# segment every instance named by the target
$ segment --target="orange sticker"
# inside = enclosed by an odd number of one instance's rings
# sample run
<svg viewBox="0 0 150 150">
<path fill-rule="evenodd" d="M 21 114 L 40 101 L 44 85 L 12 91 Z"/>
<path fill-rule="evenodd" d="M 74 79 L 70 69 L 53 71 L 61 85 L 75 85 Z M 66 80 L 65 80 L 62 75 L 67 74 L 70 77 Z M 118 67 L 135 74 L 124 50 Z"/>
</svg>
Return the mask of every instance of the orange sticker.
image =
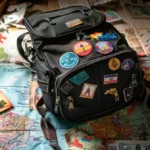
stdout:
<svg viewBox="0 0 150 150">
<path fill-rule="evenodd" d="M 89 42 L 85 41 L 80 41 L 76 42 L 73 46 L 73 49 L 74 53 L 75 53 L 80 56 L 85 56 L 89 55 L 92 51 L 92 46 Z"/>
</svg>

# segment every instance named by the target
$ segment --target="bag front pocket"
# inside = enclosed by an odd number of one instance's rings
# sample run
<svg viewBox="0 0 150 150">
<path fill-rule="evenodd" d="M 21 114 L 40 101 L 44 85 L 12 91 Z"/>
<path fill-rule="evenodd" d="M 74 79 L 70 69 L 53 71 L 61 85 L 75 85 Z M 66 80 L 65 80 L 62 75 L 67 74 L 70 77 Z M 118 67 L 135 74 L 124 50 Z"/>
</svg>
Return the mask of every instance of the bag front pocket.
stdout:
<svg viewBox="0 0 150 150">
<path fill-rule="evenodd" d="M 125 87 L 129 87 L 131 80 L 132 73 L 133 67 L 130 71 L 126 71 L 121 68 L 121 64 L 126 57 L 130 58 L 135 61 L 135 56 L 130 52 L 124 51 L 124 54 L 117 55 L 117 53 L 113 56 L 117 59 L 119 59 L 120 63 L 119 67 L 115 70 L 111 70 L 109 67 L 109 62 L 112 57 L 106 58 L 104 56 L 103 60 L 99 58 L 101 60 L 91 60 L 94 62 L 88 62 L 85 64 L 83 64 L 80 69 L 79 66 L 75 69 L 75 68 L 66 75 L 62 75 L 57 79 L 55 88 L 56 88 L 57 101 L 60 107 L 60 111 L 67 120 L 76 122 L 80 121 L 84 121 L 94 119 L 98 117 L 106 115 L 106 114 L 117 110 L 125 105 L 129 103 L 124 100 L 123 90 Z M 108 84 L 107 81 L 111 81 Z"/>
</svg>

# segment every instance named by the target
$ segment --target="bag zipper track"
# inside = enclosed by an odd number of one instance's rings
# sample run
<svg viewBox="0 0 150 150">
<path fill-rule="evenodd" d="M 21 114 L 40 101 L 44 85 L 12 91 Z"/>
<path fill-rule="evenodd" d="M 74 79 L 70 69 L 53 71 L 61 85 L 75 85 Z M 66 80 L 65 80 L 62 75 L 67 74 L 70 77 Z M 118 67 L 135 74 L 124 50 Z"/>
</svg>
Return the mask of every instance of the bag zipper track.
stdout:
<svg viewBox="0 0 150 150">
<path fill-rule="evenodd" d="M 54 20 L 53 19 L 61 17 L 67 15 L 77 12 L 81 12 L 83 15 L 87 15 L 84 11 L 90 10 L 91 9 L 87 9 L 81 10 L 83 9 L 78 9 L 73 11 L 72 11 L 68 13 L 61 15 L 63 14 L 58 15 L 54 17 L 50 17 L 49 19 L 49 17 L 45 17 L 45 18 L 40 20 L 33 25 L 33 27 L 34 27 L 45 21 L 46 22 L 50 23 L 51 25 L 54 25 L 52 24 L 51 23 L 54 23 L 50 21 Z M 55 22 L 54 24 L 55 25 Z"/>
<path fill-rule="evenodd" d="M 104 15 L 100 13 L 102 17 L 101 21 L 97 24 L 95 26 L 89 27 L 82 29 L 80 29 L 75 31 L 69 32 L 65 34 L 60 35 L 56 37 L 47 37 L 43 36 L 34 30 L 30 24 L 29 23 L 26 17 L 24 20 L 26 25 L 26 29 L 27 28 L 29 32 L 30 30 L 32 34 L 33 33 L 35 35 L 40 38 L 51 39 L 58 38 L 66 35 L 70 35 L 80 31 L 83 31 L 96 27 L 101 24 L 105 21 L 105 16 Z"/>
<path fill-rule="evenodd" d="M 60 111 L 63 117 L 65 118 L 63 114 L 61 105 L 60 92 L 60 85 L 64 78 L 70 74 L 71 73 L 75 71 L 84 67 L 86 67 L 97 62 L 108 59 L 112 57 L 114 57 L 121 54 L 129 52 L 132 53 L 132 51 L 128 50 L 122 50 L 124 51 L 117 52 L 114 54 L 112 54 L 98 58 L 85 63 L 86 64 L 82 64 L 73 69 L 70 70 L 66 73 L 64 73 L 58 76 L 55 82 L 55 92 L 56 96 L 55 107 L 54 109 L 55 113 L 58 113 L 58 105 L 60 110 Z M 62 77 L 61 79 L 59 78 Z M 58 80 L 59 79 L 61 80 Z"/>
</svg>

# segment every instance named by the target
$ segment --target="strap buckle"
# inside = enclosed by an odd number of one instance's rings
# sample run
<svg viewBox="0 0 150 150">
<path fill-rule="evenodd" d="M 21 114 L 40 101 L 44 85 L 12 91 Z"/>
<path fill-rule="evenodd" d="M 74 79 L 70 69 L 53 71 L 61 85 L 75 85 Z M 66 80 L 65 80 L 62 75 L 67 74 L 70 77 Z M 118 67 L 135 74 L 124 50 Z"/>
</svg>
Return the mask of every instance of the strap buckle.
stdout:
<svg viewBox="0 0 150 150">
<path fill-rule="evenodd" d="M 25 40 L 25 56 L 28 57 L 30 56 L 30 54 L 34 55 L 35 51 L 32 46 L 32 41 L 31 40 L 27 40 L 26 42 Z"/>
</svg>

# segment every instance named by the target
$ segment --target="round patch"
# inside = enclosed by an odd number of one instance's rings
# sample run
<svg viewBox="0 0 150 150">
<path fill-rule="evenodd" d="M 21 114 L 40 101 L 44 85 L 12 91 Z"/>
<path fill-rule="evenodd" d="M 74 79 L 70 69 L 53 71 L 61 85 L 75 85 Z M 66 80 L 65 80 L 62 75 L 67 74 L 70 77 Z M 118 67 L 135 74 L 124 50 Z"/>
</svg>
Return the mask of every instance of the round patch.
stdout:
<svg viewBox="0 0 150 150">
<path fill-rule="evenodd" d="M 85 41 L 80 41 L 76 42 L 73 46 L 73 50 L 77 55 L 81 56 L 85 56 L 89 55 L 92 51 L 92 46 L 89 42 Z"/>
<path fill-rule="evenodd" d="M 129 58 L 126 59 L 122 62 L 121 67 L 123 70 L 130 70 L 135 64 L 133 60 Z"/>
<path fill-rule="evenodd" d="M 112 58 L 110 59 L 108 64 L 110 69 L 114 71 L 120 68 L 120 60 L 117 58 Z"/>
<path fill-rule="evenodd" d="M 72 68 L 78 64 L 79 60 L 79 58 L 75 53 L 71 52 L 67 52 L 63 54 L 60 58 L 59 62 L 61 66 L 61 67 L 66 68 Z"/>
<path fill-rule="evenodd" d="M 96 42 L 95 48 L 96 46 L 96 51 L 101 53 L 102 54 L 107 54 L 111 52 L 112 52 L 113 48 L 113 46 L 108 42 L 98 42 L 97 44 Z"/>
</svg>

